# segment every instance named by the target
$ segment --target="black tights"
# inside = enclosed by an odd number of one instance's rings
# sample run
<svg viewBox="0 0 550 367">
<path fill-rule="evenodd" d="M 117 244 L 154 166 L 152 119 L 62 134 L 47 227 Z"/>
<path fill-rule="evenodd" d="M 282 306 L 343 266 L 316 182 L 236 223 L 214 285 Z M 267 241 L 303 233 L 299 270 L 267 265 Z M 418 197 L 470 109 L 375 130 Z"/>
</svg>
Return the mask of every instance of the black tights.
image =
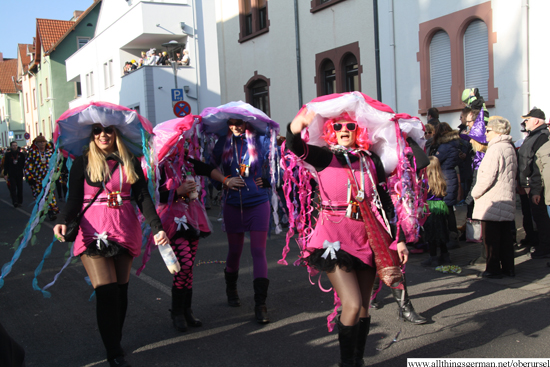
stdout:
<svg viewBox="0 0 550 367">
<path fill-rule="evenodd" d="M 337 266 L 334 271 L 327 273 L 333 287 L 340 299 L 342 304 L 342 309 L 340 317 L 340 322 L 346 326 L 351 326 L 356 324 L 360 318 L 365 318 L 369 316 L 369 308 L 375 275 L 376 275 L 374 268 L 370 268 L 363 270 L 357 270 L 348 272 Z"/>
</svg>

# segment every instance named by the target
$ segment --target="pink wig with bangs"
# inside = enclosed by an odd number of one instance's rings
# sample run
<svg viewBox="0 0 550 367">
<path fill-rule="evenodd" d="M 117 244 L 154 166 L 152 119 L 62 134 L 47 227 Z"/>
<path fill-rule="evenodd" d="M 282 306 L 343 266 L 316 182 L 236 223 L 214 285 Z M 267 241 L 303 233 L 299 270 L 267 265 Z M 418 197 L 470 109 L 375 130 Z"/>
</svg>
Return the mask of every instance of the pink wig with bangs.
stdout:
<svg viewBox="0 0 550 367">
<path fill-rule="evenodd" d="M 330 145 L 337 145 L 338 143 L 336 132 L 333 127 L 333 123 L 341 121 L 351 122 L 355 122 L 357 125 L 355 132 L 355 143 L 360 149 L 368 150 L 371 144 L 371 142 L 368 136 L 368 132 L 366 128 L 362 127 L 346 112 L 334 118 L 328 119 L 325 123 L 323 128 L 324 132 L 323 139 Z"/>
</svg>

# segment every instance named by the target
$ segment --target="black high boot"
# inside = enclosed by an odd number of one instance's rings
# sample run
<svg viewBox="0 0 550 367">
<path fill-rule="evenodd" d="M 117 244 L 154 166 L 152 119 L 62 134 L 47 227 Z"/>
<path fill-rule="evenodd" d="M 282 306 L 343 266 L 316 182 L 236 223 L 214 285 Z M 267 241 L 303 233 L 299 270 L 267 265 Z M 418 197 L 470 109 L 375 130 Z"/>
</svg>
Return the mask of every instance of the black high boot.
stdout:
<svg viewBox="0 0 550 367">
<path fill-rule="evenodd" d="M 255 309 L 255 317 L 257 322 L 261 324 L 265 324 L 269 322 L 269 319 L 267 313 L 266 301 L 269 282 L 268 278 L 256 278 L 253 282 L 254 291 Z"/>
<path fill-rule="evenodd" d="M 100 286 L 95 289 L 96 298 L 97 302 L 96 311 L 98 327 L 101 337 L 107 353 L 107 359 L 111 365 L 116 365 L 125 366 L 129 366 L 124 359 L 124 353 L 120 344 L 121 336 L 120 320 L 119 307 L 119 286 L 116 282 Z"/>
<path fill-rule="evenodd" d="M 416 313 L 412 304 L 409 298 L 406 284 L 405 277 L 403 274 L 403 281 L 404 291 L 399 289 L 390 288 L 393 296 L 397 303 L 399 307 L 399 314 L 402 315 L 405 320 L 410 322 L 414 324 L 423 324 L 427 322 L 425 318 Z"/>
<path fill-rule="evenodd" d="M 226 292 L 228 303 L 231 307 L 238 307 L 241 305 L 237 289 L 238 271 L 233 273 L 228 272 L 224 269 L 225 278 L 226 286 Z"/>
<path fill-rule="evenodd" d="M 341 360 L 339 366 L 342 367 L 356 367 L 356 354 L 357 340 L 359 328 L 359 322 L 352 326 L 346 326 L 341 323 L 339 317 L 337 322 L 338 330 L 338 338 L 340 349 L 340 358 Z"/>
<path fill-rule="evenodd" d="M 128 301 L 128 283 L 124 284 L 119 284 L 119 318 L 120 324 L 121 336 L 122 338 L 122 331 L 127 311 Z"/>
<path fill-rule="evenodd" d="M 193 292 L 192 288 L 190 289 L 185 288 L 184 291 L 185 291 L 184 304 L 184 316 L 187 323 L 189 325 L 193 327 L 198 327 L 202 326 L 202 321 L 197 318 L 195 318 L 193 312 L 191 308 L 192 300 L 192 296 Z"/>
<path fill-rule="evenodd" d="M 355 367 L 365 367 L 364 361 L 363 359 L 366 342 L 370 329 L 371 316 L 359 319 L 359 323 L 357 339 L 355 351 Z"/>
<path fill-rule="evenodd" d="M 186 290 L 177 288 L 178 287 L 172 286 L 172 303 L 171 316 L 173 323 L 174 327 L 179 331 L 183 332 L 187 331 L 187 324 L 186 319 L 184 314 L 185 294 Z"/>
</svg>

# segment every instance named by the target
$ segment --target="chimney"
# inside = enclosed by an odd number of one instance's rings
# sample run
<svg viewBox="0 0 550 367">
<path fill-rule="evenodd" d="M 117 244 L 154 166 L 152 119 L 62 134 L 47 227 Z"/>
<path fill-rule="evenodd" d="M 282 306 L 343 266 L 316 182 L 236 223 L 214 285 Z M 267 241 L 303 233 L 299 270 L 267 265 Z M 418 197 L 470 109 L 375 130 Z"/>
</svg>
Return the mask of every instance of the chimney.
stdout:
<svg viewBox="0 0 550 367">
<path fill-rule="evenodd" d="M 3 60 L 3 54 L 4 53 L 0 52 L 0 62 L 4 61 Z"/>
<path fill-rule="evenodd" d="M 84 11 L 80 11 L 76 10 L 73 12 L 73 16 L 72 21 L 76 21 L 80 16 L 81 15 L 85 12 Z"/>
</svg>

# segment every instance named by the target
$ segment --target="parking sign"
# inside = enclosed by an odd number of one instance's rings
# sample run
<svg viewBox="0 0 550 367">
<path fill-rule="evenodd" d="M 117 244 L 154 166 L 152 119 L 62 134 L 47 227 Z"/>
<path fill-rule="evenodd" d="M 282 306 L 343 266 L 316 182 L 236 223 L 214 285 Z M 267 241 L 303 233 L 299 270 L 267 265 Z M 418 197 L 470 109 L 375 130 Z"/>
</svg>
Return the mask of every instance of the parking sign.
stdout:
<svg viewBox="0 0 550 367">
<path fill-rule="evenodd" d="M 171 89 L 172 99 L 173 102 L 183 101 L 184 99 L 183 89 Z"/>
</svg>

